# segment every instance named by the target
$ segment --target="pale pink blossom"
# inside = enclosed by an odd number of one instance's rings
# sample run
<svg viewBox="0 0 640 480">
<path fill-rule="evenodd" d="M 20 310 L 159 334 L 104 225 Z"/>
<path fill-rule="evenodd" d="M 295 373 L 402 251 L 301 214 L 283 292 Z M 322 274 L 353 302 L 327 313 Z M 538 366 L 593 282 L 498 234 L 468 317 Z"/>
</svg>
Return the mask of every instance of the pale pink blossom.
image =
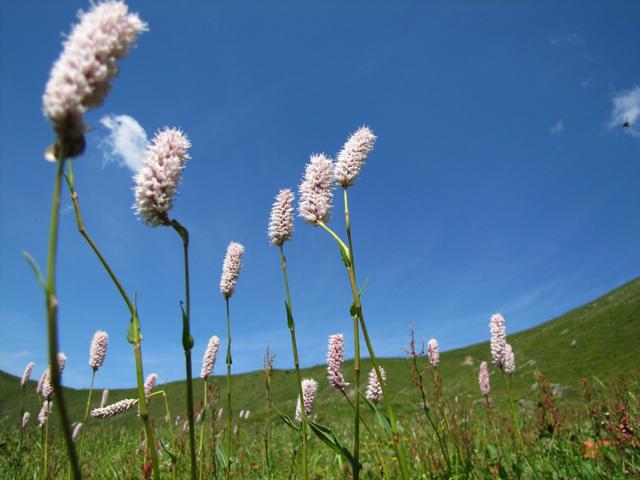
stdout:
<svg viewBox="0 0 640 480">
<path fill-rule="evenodd" d="M 228 245 L 223 265 L 220 283 L 220 290 L 225 298 L 230 298 L 234 293 L 238 280 L 241 268 L 244 251 L 244 246 L 236 242 L 232 242 Z"/>
<path fill-rule="evenodd" d="M 52 402 L 48 400 L 45 400 L 42 405 L 42 407 L 39 413 L 38 417 L 39 427 L 42 428 L 47 422 L 52 409 Z"/>
<path fill-rule="evenodd" d="M 26 366 L 22 375 L 21 380 L 21 386 L 24 387 L 27 383 L 29 380 L 34 366 L 35 366 L 34 362 L 29 362 Z"/>
<path fill-rule="evenodd" d="M 216 336 L 212 336 L 209 341 L 203 357 L 203 360 L 201 372 L 201 378 L 205 379 L 213 373 L 220 343 L 220 339 Z"/>
<path fill-rule="evenodd" d="M 333 180 L 334 178 L 332 161 L 323 154 L 315 154 L 310 156 L 310 159 L 305 168 L 305 172 L 303 180 L 299 187 L 299 214 L 308 224 L 317 225 L 321 222 L 326 223 L 329 219 L 333 196 Z"/>
<path fill-rule="evenodd" d="M 480 365 L 479 375 L 478 379 L 479 383 L 479 387 L 482 395 L 486 397 L 489 395 L 490 389 L 490 381 L 488 367 L 487 362 L 483 361 Z"/>
<path fill-rule="evenodd" d="M 183 169 L 190 158 L 187 150 L 192 146 L 186 135 L 178 129 L 165 127 L 156 134 L 144 153 L 144 164 L 134 177 L 135 210 L 137 215 L 149 226 L 167 225 L 169 223 L 168 212 L 172 208 L 178 185 L 180 184 Z"/>
<path fill-rule="evenodd" d="M 347 385 L 343 375 L 344 351 L 344 335 L 340 333 L 329 336 L 328 344 L 327 363 L 327 374 L 329 382 L 333 388 L 340 390 L 344 390 Z"/>
<path fill-rule="evenodd" d="M 109 337 L 107 333 L 103 331 L 96 331 L 93 336 L 90 348 L 89 360 L 89 364 L 92 369 L 96 371 L 101 367 L 104 361 L 108 345 L 108 339 Z"/>
<path fill-rule="evenodd" d="M 439 363 L 440 356 L 439 349 L 439 345 L 436 339 L 433 338 L 428 341 L 427 348 L 428 355 L 429 361 L 432 367 L 438 367 Z"/>
<path fill-rule="evenodd" d="M 146 396 L 149 396 L 151 394 L 153 390 L 156 385 L 158 379 L 158 375 L 155 373 L 150 373 L 146 378 L 144 384 L 144 391 Z"/>
<path fill-rule="evenodd" d="M 93 409 L 91 412 L 91 416 L 95 418 L 105 418 L 110 417 L 126 412 L 138 403 L 138 399 L 125 399 L 106 406 L 102 408 Z"/>
<path fill-rule="evenodd" d="M 491 336 L 490 345 L 493 362 L 497 367 L 502 368 L 503 364 L 506 345 L 506 332 L 505 321 L 502 315 L 498 313 L 492 315 L 490 325 Z"/>
<path fill-rule="evenodd" d="M 24 412 L 21 422 L 21 427 L 24 429 L 28 423 L 30 419 L 31 415 L 30 412 L 26 411 L 27 412 Z"/>
<path fill-rule="evenodd" d="M 366 398 L 375 403 L 380 402 L 383 398 L 382 388 L 374 367 L 369 373 L 369 380 L 366 392 Z M 383 367 L 381 365 L 379 368 L 382 380 L 386 382 L 386 373 Z"/>
<path fill-rule="evenodd" d="M 342 149 L 338 154 L 335 166 L 335 178 L 342 187 L 346 188 L 352 185 L 360 172 L 368 156 L 372 150 L 376 140 L 376 136 L 370 128 L 363 126 L 351 135 L 344 145 Z"/>
<path fill-rule="evenodd" d="M 268 234 L 272 245 L 277 246 L 281 246 L 292 237 L 294 221 L 293 214 L 293 207 L 294 195 L 290 189 L 282 189 L 277 194 L 271 210 L 268 230 Z"/>
<path fill-rule="evenodd" d="M 318 387 L 318 383 L 313 379 L 308 378 L 302 380 L 302 396 L 303 394 L 302 403 L 304 406 L 304 412 L 305 416 L 311 415 L 312 410 L 315 400 L 317 392 Z M 295 416 L 296 421 L 301 421 L 302 417 L 301 404 L 300 397 L 298 397 Z"/>
<path fill-rule="evenodd" d="M 75 25 L 64 43 L 63 52 L 53 66 L 43 95 L 44 115 L 53 122 L 56 133 L 61 137 L 76 138 L 82 136 L 86 129 L 83 123 L 83 115 L 86 110 L 100 106 L 104 101 L 110 89 L 110 82 L 118 73 L 117 61 L 123 58 L 140 33 L 148 28 L 137 14 L 129 13 L 127 5 L 120 1 L 109 0 L 99 3 L 95 3 L 89 11 L 79 13 L 79 23 Z"/>
<path fill-rule="evenodd" d="M 82 422 L 76 424 L 72 433 L 72 441 L 75 442 L 76 442 L 82 428 L 83 424 Z"/>
<path fill-rule="evenodd" d="M 514 373 L 516 369 L 515 356 L 513 351 L 511 345 L 507 343 L 505 347 L 504 358 L 504 365 L 503 363 L 504 372 L 510 375 Z"/>
<path fill-rule="evenodd" d="M 107 405 L 109 396 L 109 391 L 108 389 L 104 389 L 102 395 L 100 406 L 100 408 L 104 408 Z"/>
</svg>

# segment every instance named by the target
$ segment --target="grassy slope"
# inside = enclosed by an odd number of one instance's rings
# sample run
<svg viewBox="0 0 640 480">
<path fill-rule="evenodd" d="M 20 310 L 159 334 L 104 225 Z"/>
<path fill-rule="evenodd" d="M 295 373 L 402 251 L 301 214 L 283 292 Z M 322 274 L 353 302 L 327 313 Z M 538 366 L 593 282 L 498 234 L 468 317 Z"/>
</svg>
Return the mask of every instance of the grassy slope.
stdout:
<svg viewBox="0 0 640 480">
<path fill-rule="evenodd" d="M 551 382 L 569 386 L 568 398 L 576 398 L 580 378 L 595 375 L 604 380 L 631 373 L 638 374 L 640 362 L 640 277 L 590 303 L 534 328 L 509 336 L 509 341 L 513 346 L 519 368 L 514 378 L 514 393 L 519 398 L 532 398 L 533 371 L 537 368 L 544 372 Z M 472 401 L 480 397 L 477 388 L 477 371 L 480 361 L 490 359 L 488 342 L 484 342 L 441 354 L 440 371 L 447 391 L 458 396 L 463 401 Z M 263 373 L 259 371 L 233 376 L 233 410 L 248 409 L 252 411 L 252 420 L 259 418 L 264 406 L 264 390 Z M 419 399 L 411 382 L 405 358 L 384 358 L 381 363 L 387 371 L 389 386 L 400 409 L 408 412 L 414 410 Z M 345 401 L 326 383 L 324 365 L 303 370 L 303 377 L 314 377 L 320 384 L 317 410 L 326 419 L 346 414 Z M 20 404 L 19 379 L 0 371 L 0 427 L 6 427 L 17 421 Z M 275 370 L 273 377 L 272 395 L 276 406 L 292 415 L 294 409 L 295 387 L 295 372 L 291 370 Z M 166 385 L 172 414 L 184 416 L 185 395 L 184 382 L 174 382 Z M 67 398 L 74 421 L 83 416 L 86 391 L 67 389 Z M 35 417 L 37 411 L 34 382 L 30 382 L 27 391 L 27 407 Z M 127 397 L 138 398 L 134 390 L 112 390 L 110 401 Z M 492 394 L 498 399 L 503 388 L 503 380 L 495 374 L 492 378 Z M 116 425 L 136 423 L 134 415 L 129 414 L 109 422 Z M 153 401 L 152 414 L 163 416 L 162 401 Z M 195 386 L 196 400 L 202 397 L 202 382 L 198 379 Z M 218 358 L 217 372 L 224 371 L 224 353 Z M 362 367 L 364 381 L 371 366 L 366 359 Z M 346 362 L 347 381 L 352 368 L 352 362 Z M 225 384 L 221 376 L 213 379 L 222 388 Z M 94 397 L 94 405 L 99 402 L 100 391 Z"/>
</svg>

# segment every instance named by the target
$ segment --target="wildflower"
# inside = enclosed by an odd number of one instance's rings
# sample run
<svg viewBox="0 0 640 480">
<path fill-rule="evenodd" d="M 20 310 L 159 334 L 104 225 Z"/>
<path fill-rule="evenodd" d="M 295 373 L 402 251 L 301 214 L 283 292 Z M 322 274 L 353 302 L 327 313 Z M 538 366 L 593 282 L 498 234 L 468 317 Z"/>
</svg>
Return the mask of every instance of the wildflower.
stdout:
<svg viewBox="0 0 640 480">
<path fill-rule="evenodd" d="M 147 29 L 147 25 L 135 14 L 128 13 L 128 7 L 121 1 L 111 0 L 94 4 L 89 12 L 79 12 L 79 20 L 64 43 L 63 52 L 53 66 L 43 95 L 44 115 L 53 122 L 55 131 L 60 138 L 75 139 L 82 136 L 86 129 L 83 123 L 83 115 L 86 110 L 100 106 L 104 101 L 110 89 L 110 81 L 119 73 L 116 62 L 124 57 L 139 34 Z"/>
<path fill-rule="evenodd" d="M 332 387 L 338 390 L 344 390 L 347 384 L 344 378 L 342 370 L 344 361 L 344 334 L 335 334 L 330 336 L 328 342 L 327 365 L 327 374 L 329 382 Z"/>
<path fill-rule="evenodd" d="M 282 189 L 277 194 L 271 210 L 268 231 L 272 246 L 282 246 L 285 242 L 291 238 L 293 231 L 293 205 L 294 195 L 290 189 Z"/>
<path fill-rule="evenodd" d="M 300 202 L 299 203 L 299 215 L 308 223 L 315 225 L 328 221 L 332 204 L 333 196 L 333 162 L 323 154 L 315 154 L 310 156 L 310 159 L 305 168 L 305 172 L 303 180 L 299 187 Z"/>
<path fill-rule="evenodd" d="M 239 418 L 242 419 L 244 418 L 244 415 L 245 411 L 243 410 L 242 409 L 239 413 Z"/>
<path fill-rule="evenodd" d="M 96 331 L 93 336 L 90 348 L 89 363 L 90 367 L 96 372 L 102 365 L 104 361 L 108 345 L 108 334 L 103 331 Z"/>
<path fill-rule="evenodd" d="M 481 393 L 484 397 L 488 397 L 490 390 L 490 384 L 488 368 L 487 362 L 483 361 L 480 365 L 479 376 L 478 380 Z"/>
<path fill-rule="evenodd" d="M 221 407 L 218 411 L 217 419 L 218 418 L 219 420 L 222 416 L 224 412 L 224 409 L 222 408 Z"/>
<path fill-rule="evenodd" d="M 244 419 L 247 420 L 249 419 L 250 414 L 250 410 L 246 410 L 245 412 Z"/>
<path fill-rule="evenodd" d="M 91 412 L 91 416 L 95 418 L 106 418 L 110 417 L 126 412 L 138 403 L 138 399 L 125 399 L 102 408 L 93 409 Z"/>
<path fill-rule="evenodd" d="M 212 336 L 209 341 L 203 357 L 203 360 L 201 372 L 201 378 L 205 379 L 213 373 L 215 364 L 220 342 L 220 339 L 216 336 Z"/>
<path fill-rule="evenodd" d="M 186 135 L 178 129 L 165 127 L 156 134 L 145 152 L 143 165 L 134 177 L 136 185 L 134 189 L 136 203 L 134 207 L 138 216 L 149 226 L 165 225 L 169 223 L 167 215 L 173 204 L 173 199 L 177 192 L 177 187 L 181 180 L 181 175 L 186 163 L 190 158 L 187 150 L 192 146 Z"/>
<path fill-rule="evenodd" d="M 220 290 L 226 299 L 230 298 L 233 294 L 237 284 L 242 264 L 242 260 L 244 252 L 244 246 L 235 242 L 231 242 L 227 248 L 226 255 L 224 260 L 220 284 Z"/>
<path fill-rule="evenodd" d="M 440 353 L 439 352 L 439 346 L 437 340 L 433 338 L 429 340 L 427 348 L 428 350 L 428 355 L 429 361 L 432 367 L 437 367 L 439 364 Z"/>
<path fill-rule="evenodd" d="M 510 375 L 514 373 L 516 369 L 515 358 L 511 345 L 507 343 L 505 347 L 504 360 L 503 366 L 505 373 Z"/>
<path fill-rule="evenodd" d="M 144 391 L 146 396 L 149 396 L 152 392 L 156 384 L 158 379 L 158 375 L 155 373 L 150 373 L 146 378 L 144 384 Z"/>
<path fill-rule="evenodd" d="M 313 379 L 302 379 L 302 402 L 304 406 L 304 414 L 307 416 L 311 415 L 312 409 L 316 396 L 318 387 L 318 383 Z M 300 397 L 298 397 L 295 416 L 296 421 L 300 422 L 302 418 L 301 405 Z"/>
<path fill-rule="evenodd" d="M 38 416 L 39 426 L 41 428 L 45 425 L 51 412 L 52 408 L 52 402 L 48 400 L 45 400 L 40 411 Z"/>
<path fill-rule="evenodd" d="M 21 423 L 21 427 L 24 429 L 28 423 L 31 415 L 30 412 L 26 411 L 27 412 L 24 412 Z"/>
<path fill-rule="evenodd" d="M 341 151 L 339 152 L 335 166 L 335 178 L 342 187 L 346 188 L 353 185 L 374 145 L 376 140 L 376 137 L 371 129 L 363 126 L 351 135 L 344 145 Z"/>
<path fill-rule="evenodd" d="M 29 362 L 26 366 L 23 373 L 21 380 L 21 386 L 24 387 L 27 383 L 28 382 L 34 366 L 34 362 Z"/>
<path fill-rule="evenodd" d="M 36 389 L 36 393 L 39 395 L 44 396 L 43 394 L 43 390 L 44 386 L 47 381 L 47 378 L 49 374 L 49 371 L 47 367 L 42 373 L 37 385 Z"/>
<path fill-rule="evenodd" d="M 100 408 L 104 408 L 107 405 L 109 396 L 109 391 L 108 389 L 104 389 L 102 395 L 100 406 Z"/>
<path fill-rule="evenodd" d="M 74 443 L 77 439 L 79 435 L 83 425 L 80 421 L 80 423 L 77 423 L 72 433 L 72 439 Z"/>
<path fill-rule="evenodd" d="M 366 392 L 366 398 L 373 402 L 373 403 L 377 403 L 381 401 L 383 397 L 382 388 L 375 370 L 375 368 L 372 368 L 369 374 L 369 381 Z M 386 373 L 383 367 L 380 366 L 379 368 L 381 376 L 383 381 L 386 381 Z"/>
<path fill-rule="evenodd" d="M 504 361 L 504 357 L 506 345 L 506 331 L 504 318 L 501 314 L 497 313 L 492 315 L 490 324 L 491 336 L 490 346 L 493 362 L 497 367 L 502 368 Z"/>
</svg>

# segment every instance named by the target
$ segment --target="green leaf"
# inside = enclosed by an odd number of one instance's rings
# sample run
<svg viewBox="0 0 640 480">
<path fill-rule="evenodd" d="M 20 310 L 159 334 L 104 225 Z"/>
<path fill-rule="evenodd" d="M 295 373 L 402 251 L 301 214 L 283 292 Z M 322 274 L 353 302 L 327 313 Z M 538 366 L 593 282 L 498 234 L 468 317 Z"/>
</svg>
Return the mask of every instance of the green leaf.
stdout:
<svg viewBox="0 0 640 480">
<path fill-rule="evenodd" d="M 227 467 L 227 456 L 221 444 L 222 443 L 218 441 L 217 443 L 216 441 L 216 455 L 219 461 L 223 468 L 224 469 L 228 468 Z"/>
<path fill-rule="evenodd" d="M 177 456 L 170 451 L 164 444 L 161 439 L 159 440 L 162 448 L 167 454 L 170 458 L 171 459 L 171 463 L 175 465 L 177 462 Z"/>
<path fill-rule="evenodd" d="M 332 430 L 325 426 L 319 424 L 307 418 L 307 422 L 314 433 L 318 438 L 333 450 L 347 460 L 355 468 L 355 461 L 350 452 L 340 441 Z"/>
<path fill-rule="evenodd" d="M 353 303 L 350 308 L 350 313 L 351 317 L 357 317 L 357 310 L 355 304 L 356 303 Z"/>
<path fill-rule="evenodd" d="M 180 307 L 182 314 L 183 327 L 182 338 L 183 347 L 185 351 L 191 350 L 194 345 L 194 341 L 193 337 L 189 334 L 189 320 L 187 316 L 185 311 L 183 301 L 180 302 Z"/>
<path fill-rule="evenodd" d="M 392 435 L 391 423 L 388 417 L 379 409 L 377 405 L 370 401 L 362 392 L 358 390 L 358 392 L 365 402 L 369 407 L 375 415 L 381 427 L 386 431 L 388 435 Z"/>
<path fill-rule="evenodd" d="M 295 326 L 292 312 L 291 307 L 288 302 L 289 301 L 285 300 L 285 307 L 287 315 L 287 323 L 288 327 L 291 331 Z"/>
<path fill-rule="evenodd" d="M 297 431 L 300 431 L 300 426 L 295 423 L 289 416 L 282 412 L 277 408 L 273 407 L 279 415 L 280 417 L 288 426 Z"/>
<path fill-rule="evenodd" d="M 134 334 L 134 327 L 133 318 L 131 318 L 131 319 L 128 326 L 127 333 L 127 339 L 128 343 L 133 344 L 134 344 L 135 339 Z"/>
<path fill-rule="evenodd" d="M 39 267 L 37 263 L 30 254 L 26 251 L 22 251 L 22 255 L 25 259 L 31 268 L 38 282 L 42 289 L 46 291 L 47 287 L 43 276 Z"/>
</svg>

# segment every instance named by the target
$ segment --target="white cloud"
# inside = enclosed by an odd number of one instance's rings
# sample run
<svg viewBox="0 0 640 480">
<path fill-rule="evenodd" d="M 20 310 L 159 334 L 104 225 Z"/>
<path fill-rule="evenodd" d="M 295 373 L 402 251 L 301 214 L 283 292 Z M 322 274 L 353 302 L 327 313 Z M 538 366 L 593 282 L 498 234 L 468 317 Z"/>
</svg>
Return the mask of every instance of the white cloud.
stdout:
<svg viewBox="0 0 640 480">
<path fill-rule="evenodd" d="M 585 44 L 584 40 L 577 33 L 573 32 L 562 36 L 556 36 L 549 38 L 549 42 L 552 46 L 565 45 L 569 45 L 580 46 Z"/>
<path fill-rule="evenodd" d="M 622 130 L 627 133 L 635 137 L 640 138 L 640 126 L 638 121 L 640 118 L 640 86 L 635 86 L 629 90 L 623 91 L 614 96 L 612 100 L 613 106 L 610 120 L 608 126 L 611 128 L 622 128 L 626 121 L 630 125 Z"/>
<path fill-rule="evenodd" d="M 563 121 L 558 121 L 549 130 L 552 135 L 558 135 L 563 131 L 565 127 Z"/>
<path fill-rule="evenodd" d="M 126 115 L 119 115 L 109 114 L 100 119 L 100 124 L 108 130 L 107 135 L 100 141 L 100 149 L 102 150 L 105 163 L 115 162 L 119 165 L 128 167 L 132 171 L 136 172 L 143 163 L 143 157 L 144 151 L 149 142 L 145 130 L 133 117 Z"/>
</svg>

